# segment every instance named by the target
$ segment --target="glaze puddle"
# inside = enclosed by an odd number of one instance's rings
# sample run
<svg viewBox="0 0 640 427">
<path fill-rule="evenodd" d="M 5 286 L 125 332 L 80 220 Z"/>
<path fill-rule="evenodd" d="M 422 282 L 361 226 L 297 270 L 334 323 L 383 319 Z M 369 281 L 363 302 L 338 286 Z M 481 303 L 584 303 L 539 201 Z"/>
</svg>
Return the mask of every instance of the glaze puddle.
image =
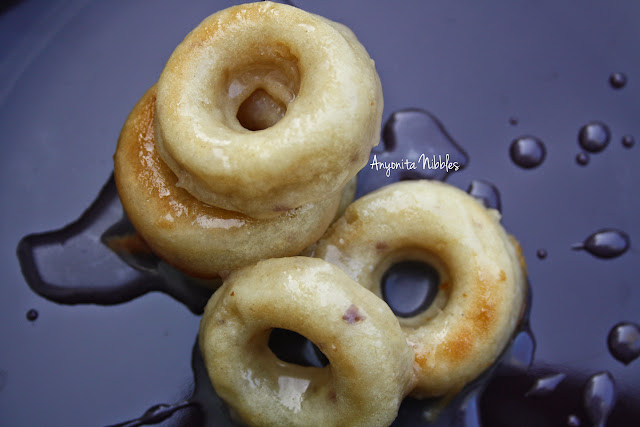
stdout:
<svg viewBox="0 0 640 427">
<path fill-rule="evenodd" d="M 525 393 L 525 397 L 536 397 L 547 396 L 551 394 L 566 377 L 566 374 L 560 373 L 541 377 L 542 378 L 537 379 L 535 383 L 527 393 Z"/>
<path fill-rule="evenodd" d="M 579 417 L 573 414 L 572 414 L 567 417 L 567 425 L 572 427 L 576 427 L 581 425 L 581 422 Z"/>
<path fill-rule="evenodd" d="M 152 291 L 164 292 L 184 304 L 195 314 L 201 313 L 212 291 L 198 284 L 203 282 L 182 274 L 155 256 L 137 236 L 123 212 L 112 175 L 89 208 L 74 222 L 59 230 L 28 235 L 19 242 L 17 253 L 23 274 L 31 289 L 45 298 L 61 304 L 88 304 L 111 305 L 126 302 Z"/>
<path fill-rule="evenodd" d="M 468 155 L 449 134 L 441 122 L 433 115 L 425 110 L 417 109 L 405 109 L 393 113 L 385 124 L 382 134 L 382 144 L 373 149 L 368 164 L 360 171 L 356 198 L 381 187 L 400 180 L 419 179 L 445 180 L 448 174 L 464 168 L 468 163 Z"/>
<path fill-rule="evenodd" d="M 605 259 L 618 257 L 626 252 L 630 246 L 630 238 L 625 232 L 615 229 L 602 229 L 587 237 L 582 243 L 578 243 L 571 246 L 575 250 L 584 250 L 596 257 Z"/>
</svg>

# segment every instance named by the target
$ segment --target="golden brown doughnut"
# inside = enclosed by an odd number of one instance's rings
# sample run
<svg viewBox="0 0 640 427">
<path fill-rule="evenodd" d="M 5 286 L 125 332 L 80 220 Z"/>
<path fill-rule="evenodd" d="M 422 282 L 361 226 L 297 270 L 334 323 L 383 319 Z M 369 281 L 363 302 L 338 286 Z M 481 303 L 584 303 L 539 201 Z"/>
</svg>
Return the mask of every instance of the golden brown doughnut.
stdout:
<svg viewBox="0 0 640 427">
<path fill-rule="evenodd" d="M 354 202 L 316 245 L 315 255 L 338 266 L 357 282 L 381 296 L 381 281 L 384 274 L 394 263 L 410 260 L 426 262 L 439 272 L 440 286 L 434 302 L 425 312 L 408 318 L 399 318 L 407 339 L 415 350 L 415 360 L 419 370 L 417 386 L 411 394 L 420 397 L 433 397 L 455 393 L 491 365 L 506 346 L 520 318 L 526 292 L 526 270 L 518 243 L 501 227 L 498 211 L 488 209 L 468 194 L 448 184 L 430 181 L 405 181 L 389 185 Z"/>
<path fill-rule="evenodd" d="M 179 184 L 200 200 L 209 204 L 259 218 L 271 217 L 302 205 L 335 196 L 367 162 L 371 148 L 378 143 L 383 102 L 381 86 L 372 60 L 352 32 L 342 25 L 287 5 L 269 2 L 258 2 L 229 8 L 208 17 L 188 35 L 172 54 L 158 81 L 155 127 L 158 153 L 179 179 Z"/>
<path fill-rule="evenodd" d="M 200 325 L 199 342 L 204 361 L 216 392 L 250 425 L 278 426 L 388 426 L 395 419 L 401 401 L 413 384 L 413 352 L 406 342 L 397 320 L 387 305 L 373 294 L 353 281 L 338 268 L 322 260 L 304 257 L 265 260 L 234 272 L 214 294 L 207 305 Z M 268 347 L 269 334 L 274 327 L 294 331 L 315 343 L 331 363 L 324 368 L 306 367 L 285 362 L 277 358 Z"/>
<path fill-rule="evenodd" d="M 320 238 L 336 214 L 341 198 L 341 194 L 282 213 L 277 217 L 261 220 L 211 206 L 199 201 L 182 188 L 176 186 L 177 178 L 158 156 L 154 143 L 154 123 L 155 85 L 144 95 L 131 112 L 122 129 L 114 159 L 116 184 L 125 211 L 135 228 L 155 253 L 177 268 L 189 274 L 200 277 L 217 277 L 229 271 L 265 258 L 296 255 L 308 245 Z"/>
</svg>

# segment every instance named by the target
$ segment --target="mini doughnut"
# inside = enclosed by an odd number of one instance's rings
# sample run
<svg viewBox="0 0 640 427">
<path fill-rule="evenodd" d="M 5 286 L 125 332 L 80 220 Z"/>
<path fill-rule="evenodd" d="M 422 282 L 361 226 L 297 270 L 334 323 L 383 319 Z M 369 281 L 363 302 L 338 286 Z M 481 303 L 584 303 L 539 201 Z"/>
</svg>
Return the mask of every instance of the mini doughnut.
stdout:
<svg viewBox="0 0 640 427">
<path fill-rule="evenodd" d="M 315 255 L 338 266 L 357 282 L 381 296 L 381 281 L 386 271 L 396 263 L 409 260 L 427 262 L 439 272 L 440 285 L 434 301 L 427 310 L 412 317 L 399 318 L 407 339 L 414 349 L 418 375 L 417 385 L 411 394 L 417 397 L 435 397 L 455 393 L 491 365 L 507 345 L 523 311 L 526 288 L 526 269 L 519 245 L 501 226 L 498 212 L 486 208 L 468 194 L 448 184 L 430 181 L 405 181 L 389 185 L 354 202 L 315 246 Z"/>
<path fill-rule="evenodd" d="M 154 143 L 154 128 L 153 124 L 155 97 L 155 87 L 151 87 L 132 110 L 122 129 L 114 159 L 116 185 L 125 211 L 137 231 L 156 254 L 175 267 L 191 275 L 206 278 L 217 277 L 239 267 L 252 264 L 261 259 L 295 255 L 310 244 L 320 238 L 335 216 L 341 199 L 341 194 L 282 213 L 277 217 L 261 220 L 211 206 L 201 202 L 176 185 L 177 178 L 158 156 Z"/>
<path fill-rule="evenodd" d="M 250 425 L 283 426 L 388 426 L 395 418 L 402 399 L 413 385 L 413 352 L 406 342 L 397 320 L 387 305 L 373 294 L 353 281 L 338 268 L 320 259 L 295 257 L 266 260 L 234 272 L 214 294 L 206 306 L 200 326 L 199 342 L 204 361 L 216 392 Z M 296 332 L 314 342 L 331 363 L 324 368 L 308 367 L 287 363 L 277 358 L 268 347 L 269 334 L 274 327 Z"/>
<path fill-rule="evenodd" d="M 351 31 L 342 25 L 287 5 L 269 2 L 258 2 L 229 8 L 207 18 L 187 36 L 172 54 L 159 79 L 155 119 L 157 148 L 161 157 L 179 179 L 179 184 L 202 202 L 258 218 L 270 217 L 291 209 L 338 194 L 345 185 L 367 162 L 372 146 L 378 144 L 383 104 L 381 85 L 372 60 Z"/>
</svg>

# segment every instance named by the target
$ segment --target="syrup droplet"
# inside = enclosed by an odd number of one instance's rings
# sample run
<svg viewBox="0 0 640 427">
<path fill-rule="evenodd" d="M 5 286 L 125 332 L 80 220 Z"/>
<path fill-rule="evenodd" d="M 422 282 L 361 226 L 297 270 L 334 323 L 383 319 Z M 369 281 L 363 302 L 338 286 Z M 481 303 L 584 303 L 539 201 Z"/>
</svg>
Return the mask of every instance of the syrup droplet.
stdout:
<svg viewBox="0 0 640 427">
<path fill-rule="evenodd" d="M 613 72 L 609 77 L 609 82 L 611 86 L 615 89 L 620 89 L 624 87 L 627 83 L 627 77 L 624 73 L 618 72 Z"/>
<path fill-rule="evenodd" d="M 546 258 L 548 254 L 546 250 L 541 248 L 537 250 L 536 254 L 539 259 L 544 259 Z"/>
<path fill-rule="evenodd" d="M 525 395 L 525 397 L 539 397 L 548 395 L 552 393 L 562 381 L 566 378 L 566 374 L 560 373 L 556 374 L 549 375 L 539 378 L 531 388 Z"/>
<path fill-rule="evenodd" d="M 445 180 L 448 174 L 464 168 L 468 162 L 468 156 L 465 152 L 452 138 L 439 120 L 429 112 L 418 109 L 408 109 L 398 111 L 392 114 L 383 129 L 382 135 L 383 143 L 372 151 L 368 165 L 360 171 L 356 198 L 385 185 L 401 180 L 420 179 Z"/>
<path fill-rule="evenodd" d="M 628 249 L 630 245 L 630 239 L 628 235 L 622 231 L 615 229 L 602 229 L 589 236 L 584 242 L 573 245 L 573 250 L 581 250 L 583 249 L 597 257 L 607 259 L 617 257 L 625 253 Z"/>
<path fill-rule="evenodd" d="M 635 142 L 635 140 L 633 136 L 631 135 L 624 135 L 622 138 L 622 145 L 627 148 L 630 148 L 634 146 Z"/>
<path fill-rule="evenodd" d="M 581 152 L 576 155 L 576 162 L 580 165 L 584 166 L 588 164 L 590 160 L 590 156 L 585 152 Z"/>
<path fill-rule="evenodd" d="M 31 309 L 27 311 L 26 316 L 27 320 L 32 321 L 32 322 L 36 320 L 37 319 L 39 315 L 38 311 L 34 309 Z"/>
<path fill-rule="evenodd" d="M 437 270 L 430 265 L 422 262 L 414 261 L 405 261 L 392 265 L 385 273 L 381 282 L 381 289 L 383 298 L 395 314 L 400 317 L 412 317 L 424 311 L 431 305 L 437 294 L 440 283 L 440 278 Z"/>
<path fill-rule="evenodd" d="M 617 360 L 627 365 L 640 356 L 640 326 L 636 324 L 628 322 L 621 322 L 613 327 L 608 336 L 608 346 L 611 353 Z"/>
<path fill-rule="evenodd" d="M 501 212 L 501 200 L 499 191 L 494 185 L 486 181 L 480 180 L 473 180 L 470 184 L 467 190 L 467 193 L 479 200 L 488 208 L 495 209 Z"/>
<path fill-rule="evenodd" d="M 510 156 L 513 162 L 522 168 L 529 169 L 539 166 L 544 160 L 546 156 L 546 149 L 544 143 L 536 137 L 530 136 L 523 136 L 512 141 L 510 148 Z"/>
<path fill-rule="evenodd" d="M 33 291 L 52 301 L 64 304 L 89 304 L 112 305 L 128 301 L 151 291 L 165 292 L 184 304 L 195 314 L 201 314 L 213 290 L 201 285 L 207 281 L 191 278 L 179 272 L 155 256 L 138 236 L 123 212 L 112 175 L 89 208 L 76 221 L 59 230 L 25 236 L 18 245 L 17 252 L 23 275 Z"/>
<path fill-rule="evenodd" d="M 585 150 L 592 153 L 596 153 L 601 151 L 610 143 L 610 130 L 604 123 L 597 121 L 589 122 L 581 128 L 579 132 L 578 139 L 580 146 Z"/>
<path fill-rule="evenodd" d="M 572 414 L 568 416 L 567 421 L 567 425 L 573 427 L 577 427 L 581 425 L 581 422 L 579 418 L 575 415 Z"/>
<path fill-rule="evenodd" d="M 616 401 L 616 393 L 614 381 L 610 373 L 606 372 L 600 372 L 589 378 L 585 386 L 583 400 L 584 406 L 589 417 L 595 426 L 604 426 L 609 415 Z"/>
<path fill-rule="evenodd" d="M 509 120 L 509 125 L 510 123 L 513 127 L 514 126 L 518 125 L 519 122 L 517 118 L 515 117 L 510 117 Z"/>
</svg>

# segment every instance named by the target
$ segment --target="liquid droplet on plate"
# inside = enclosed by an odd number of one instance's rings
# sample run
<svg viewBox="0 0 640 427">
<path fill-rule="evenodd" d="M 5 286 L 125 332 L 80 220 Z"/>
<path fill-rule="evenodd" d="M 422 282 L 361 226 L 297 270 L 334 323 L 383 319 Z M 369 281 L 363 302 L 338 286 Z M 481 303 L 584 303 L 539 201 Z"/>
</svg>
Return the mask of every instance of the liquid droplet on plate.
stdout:
<svg viewBox="0 0 640 427">
<path fill-rule="evenodd" d="M 532 136 L 523 136 L 512 141 L 510 148 L 510 156 L 513 162 L 522 168 L 529 169 L 539 166 L 544 160 L 546 156 L 546 148 L 543 142 L 537 138 Z"/>
<path fill-rule="evenodd" d="M 601 151 L 610 143 L 610 131 L 607 125 L 598 121 L 595 121 L 588 123 L 581 128 L 579 132 L 578 139 L 579 145 L 585 150 L 592 153 L 596 153 Z"/>
<path fill-rule="evenodd" d="M 467 193 L 483 202 L 484 205 L 488 208 L 495 209 L 501 212 L 501 200 L 499 191 L 494 185 L 486 181 L 480 180 L 473 180 L 470 184 L 467 190 Z"/>
<path fill-rule="evenodd" d="M 588 164 L 590 160 L 590 158 L 588 154 L 584 152 L 581 152 L 576 155 L 576 161 L 579 165 L 584 166 Z"/>
<path fill-rule="evenodd" d="M 382 133 L 382 144 L 373 148 L 368 164 L 359 173 L 356 198 L 388 184 L 401 180 L 420 179 L 445 180 L 448 174 L 456 171 L 455 165 L 460 171 L 468 164 L 468 156 L 449 134 L 443 125 L 435 116 L 428 112 L 420 109 L 405 109 L 393 113 L 385 124 Z"/>
<path fill-rule="evenodd" d="M 566 374 L 560 373 L 556 374 L 549 375 L 539 378 L 531 388 L 525 395 L 525 397 L 536 397 L 545 396 L 551 394 L 564 379 L 566 378 Z"/>
<path fill-rule="evenodd" d="M 547 251 L 546 250 L 541 248 L 540 250 L 539 248 L 536 254 L 539 259 L 545 259 L 548 255 Z"/>
<path fill-rule="evenodd" d="M 573 250 L 585 250 L 595 256 L 601 258 L 605 258 L 605 259 L 617 257 L 625 253 L 630 246 L 630 238 L 625 232 L 615 229 L 602 229 L 590 235 L 584 242 L 573 245 Z"/>
<path fill-rule="evenodd" d="M 612 355 L 621 362 L 627 365 L 640 356 L 640 326 L 630 322 L 621 322 L 613 327 L 608 336 L 608 347 Z"/>
<path fill-rule="evenodd" d="M 620 89 L 624 87 L 627 83 L 627 77 L 624 73 L 618 72 L 613 72 L 609 77 L 609 82 L 611 86 L 615 89 Z"/>
<path fill-rule="evenodd" d="M 515 117 L 510 117 L 509 120 L 509 125 L 510 123 L 513 127 L 514 126 L 518 125 L 519 122 L 517 118 Z"/>
<path fill-rule="evenodd" d="M 594 426 L 604 426 L 616 400 L 616 393 L 615 384 L 613 378 L 609 372 L 600 372 L 590 377 L 585 386 L 583 398 L 584 407 Z"/>
<path fill-rule="evenodd" d="M 634 146 L 635 142 L 635 140 L 633 136 L 631 135 L 624 135 L 622 138 L 622 145 L 627 148 L 630 148 Z"/>
<path fill-rule="evenodd" d="M 36 320 L 37 319 L 39 315 L 38 311 L 34 309 L 31 309 L 27 311 L 26 316 L 27 320 L 32 321 L 32 322 Z"/>
</svg>

